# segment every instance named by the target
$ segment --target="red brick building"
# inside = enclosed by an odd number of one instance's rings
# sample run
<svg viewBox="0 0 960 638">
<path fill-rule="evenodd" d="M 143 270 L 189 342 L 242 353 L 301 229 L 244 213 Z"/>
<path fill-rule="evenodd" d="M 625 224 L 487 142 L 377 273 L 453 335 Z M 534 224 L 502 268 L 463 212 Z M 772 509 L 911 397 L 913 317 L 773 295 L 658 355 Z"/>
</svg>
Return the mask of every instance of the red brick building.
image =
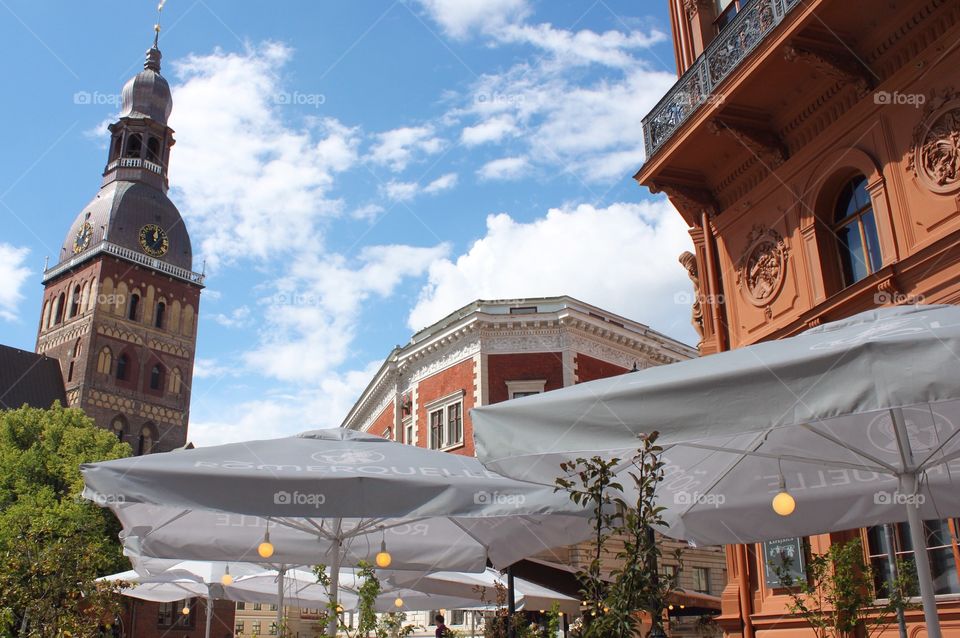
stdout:
<svg viewBox="0 0 960 638">
<path fill-rule="evenodd" d="M 122 638 L 204 638 L 205 634 L 207 609 L 204 601 L 195 598 L 167 603 L 153 603 L 124 597 L 125 609 L 120 627 Z M 211 638 L 234 638 L 235 616 L 236 603 L 226 600 L 214 601 L 211 623 Z M 185 608 L 189 609 L 190 614 L 182 614 Z"/>
<path fill-rule="evenodd" d="M 343 427 L 368 431 L 405 443 L 473 456 L 472 426 L 469 413 L 472 408 L 657 365 L 689 359 L 697 355 L 695 350 L 646 326 L 565 296 L 504 301 L 475 301 L 415 334 L 407 345 L 394 349 L 344 420 Z"/>
<path fill-rule="evenodd" d="M 869 2 L 838 0 L 669 0 L 679 79 L 643 122 L 647 156 L 635 179 L 653 192 L 665 192 L 689 226 L 695 250 L 681 257 L 698 289 L 693 313 L 702 335 L 701 355 L 783 337 L 878 306 L 905 303 L 960 303 L 960 91 L 960 4 L 954 0 L 897 0 Z M 810 635 L 810 629 L 787 611 L 785 591 L 770 585 L 759 546 L 730 546 L 727 551 L 729 582 L 725 591 L 721 625 L 731 636 L 782 638 Z M 960 552 L 957 520 L 928 521 L 931 562 L 945 636 L 960 636 Z M 872 564 L 882 577 L 886 570 L 888 549 L 883 530 L 876 528 L 802 539 L 808 552 L 825 552 L 831 544 L 859 537 Z M 902 525 L 896 525 L 892 548 L 899 558 L 912 560 L 912 550 Z M 909 636 L 926 635 L 921 613 L 908 612 Z M 897 635 L 896 625 L 886 628 L 886 635 Z"/>
</svg>

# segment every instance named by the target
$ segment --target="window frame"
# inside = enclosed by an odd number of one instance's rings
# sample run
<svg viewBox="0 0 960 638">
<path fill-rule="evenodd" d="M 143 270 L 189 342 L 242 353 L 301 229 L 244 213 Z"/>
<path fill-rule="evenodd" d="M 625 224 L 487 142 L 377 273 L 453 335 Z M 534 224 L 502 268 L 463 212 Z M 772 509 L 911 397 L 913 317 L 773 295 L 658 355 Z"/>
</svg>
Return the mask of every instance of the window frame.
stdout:
<svg viewBox="0 0 960 638">
<path fill-rule="evenodd" d="M 507 387 L 508 396 L 508 400 L 542 393 L 545 391 L 546 379 L 534 379 L 532 380 L 509 380 L 505 382 Z"/>
<path fill-rule="evenodd" d="M 445 451 L 456 449 L 464 446 L 466 441 L 464 415 L 464 400 L 466 394 L 464 390 L 459 390 L 425 405 L 426 420 L 428 436 L 427 443 L 430 449 Z M 450 409 L 458 406 L 459 420 L 459 440 L 450 441 Z M 434 431 L 438 427 L 440 434 L 439 439 L 435 438 Z M 434 418 L 438 413 L 441 417 L 439 423 L 435 422 Z"/>
<path fill-rule="evenodd" d="M 693 566 L 691 573 L 693 591 L 710 595 L 710 568 L 702 566 Z M 698 575 L 703 574 L 703 589 L 698 589 Z"/>
<path fill-rule="evenodd" d="M 836 255 L 841 290 L 851 287 L 875 274 L 883 267 L 883 257 L 879 230 L 874 205 L 868 189 L 869 179 L 864 175 L 859 173 L 843 182 L 835 197 L 830 224 L 830 231 L 834 241 L 834 251 Z M 844 263 L 844 255 L 852 262 L 854 255 L 849 246 L 840 239 L 840 231 L 854 226 L 860 240 L 860 244 L 863 257 L 863 263 L 866 273 L 863 277 L 854 280 L 855 273 L 851 272 L 849 281 Z M 841 199 L 850 185 L 860 181 L 864 183 L 863 187 L 867 197 L 867 203 L 851 213 L 837 220 L 837 214 L 841 203 Z M 867 215 L 871 216 L 874 230 L 873 244 L 868 239 L 864 219 Z M 874 267 L 871 251 L 871 245 L 876 245 L 878 265 Z M 859 185 L 850 192 L 852 198 Z"/>
<path fill-rule="evenodd" d="M 936 597 L 955 598 L 960 594 L 960 541 L 958 537 L 960 533 L 960 520 L 953 518 L 931 519 L 923 521 L 927 543 L 928 558 L 931 563 L 931 570 L 934 570 L 933 559 L 933 552 L 948 549 L 953 560 L 954 580 L 957 588 L 953 591 L 935 594 Z M 875 528 L 884 535 L 883 525 L 861 528 L 861 539 L 866 563 L 875 569 L 877 579 L 887 581 L 887 573 L 880 574 L 875 565 L 876 561 L 886 562 L 888 560 L 886 548 L 882 546 L 876 554 L 871 544 L 870 530 Z M 911 542 L 906 523 L 893 523 L 894 539 L 894 552 L 897 560 L 913 561 L 915 553 L 913 549 L 903 549 L 905 540 Z M 929 545 L 931 535 L 928 523 L 946 523 L 946 529 L 950 542 L 946 544 L 933 546 Z M 879 595 L 881 591 L 875 582 L 874 586 L 878 601 L 889 600 Z"/>
</svg>

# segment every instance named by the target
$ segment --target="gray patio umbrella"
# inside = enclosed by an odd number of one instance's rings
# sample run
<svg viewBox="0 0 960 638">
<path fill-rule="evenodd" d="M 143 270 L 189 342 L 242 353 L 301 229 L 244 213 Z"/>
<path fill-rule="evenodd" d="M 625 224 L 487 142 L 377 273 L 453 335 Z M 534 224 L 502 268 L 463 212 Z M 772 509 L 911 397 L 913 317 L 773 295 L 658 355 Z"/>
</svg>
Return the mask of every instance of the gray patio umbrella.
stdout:
<svg viewBox="0 0 960 638">
<path fill-rule="evenodd" d="M 398 569 L 482 571 L 489 561 L 499 568 L 546 549 L 577 542 L 590 536 L 589 514 L 549 487 L 507 479 L 484 468 L 476 459 L 401 444 L 354 431 L 336 429 L 309 432 L 295 437 L 215 446 L 84 465 L 85 496 L 113 510 L 123 525 L 123 542 L 138 555 L 172 558 L 231 561 L 257 561 L 259 556 L 287 564 L 325 564 L 331 567 L 333 600 L 337 599 L 339 567 L 365 560 Z M 390 554 L 389 566 L 376 561 L 382 554 Z"/>
<path fill-rule="evenodd" d="M 951 305 L 883 308 L 821 326 L 792 337 L 473 410 L 477 455 L 488 468 L 515 478 L 553 484 L 562 460 L 597 455 L 629 459 L 638 446 L 637 436 L 659 430 L 667 476 L 657 495 L 665 510 L 666 534 L 705 544 L 745 543 L 863 527 L 908 520 L 928 631 L 935 638 L 940 635 L 923 521 L 960 515 L 960 426 L 960 309 Z M 795 499 L 796 514 L 780 517 L 770 505 L 773 495 L 784 505 Z"/>
</svg>

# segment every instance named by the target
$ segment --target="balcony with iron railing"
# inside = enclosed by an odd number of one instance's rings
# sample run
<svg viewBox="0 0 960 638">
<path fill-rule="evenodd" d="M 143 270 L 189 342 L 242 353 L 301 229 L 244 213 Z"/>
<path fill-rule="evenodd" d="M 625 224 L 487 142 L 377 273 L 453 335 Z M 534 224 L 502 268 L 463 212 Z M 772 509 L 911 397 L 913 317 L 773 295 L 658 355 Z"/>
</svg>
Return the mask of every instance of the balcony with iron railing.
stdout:
<svg viewBox="0 0 960 638">
<path fill-rule="evenodd" d="M 205 278 L 204 274 L 185 269 L 122 246 L 117 245 L 107 241 L 103 241 L 45 271 L 42 279 L 44 283 L 90 259 L 100 254 L 108 254 L 152 269 L 180 280 L 197 285 L 202 286 Z"/>
<path fill-rule="evenodd" d="M 685 72 L 669 91 L 642 121 L 645 151 L 647 161 L 673 137 L 681 127 L 701 106 L 718 99 L 718 87 L 776 28 L 792 10 L 801 4 L 801 0 L 749 0 Z"/>
</svg>

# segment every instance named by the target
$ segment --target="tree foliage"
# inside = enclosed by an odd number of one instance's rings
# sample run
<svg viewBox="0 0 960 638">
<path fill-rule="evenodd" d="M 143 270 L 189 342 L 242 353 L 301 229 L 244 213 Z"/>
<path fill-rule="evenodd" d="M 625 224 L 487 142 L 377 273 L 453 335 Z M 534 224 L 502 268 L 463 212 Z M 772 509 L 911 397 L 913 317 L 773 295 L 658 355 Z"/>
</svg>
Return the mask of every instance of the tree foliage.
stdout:
<svg viewBox="0 0 960 638">
<path fill-rule="evenodd" d="M 817 638 L 842 638 L 859 633 L 869 638 L 889 625 L 898 607 L 908 608 L 910 596 L 917 586 L 912 563 L 898 561 L 898 578 L 889 585 L 890 592 L 885 602 L 876 600 L 872 567 L 866 562 L 861 540 L 854 539 L 845 543 L 833 544 L 826 553 L 812 557 L 808 564 L 806 580 L 798 580 L 790 573 L 788 561 L 773 567 L 790 597 L 789 610 L 801 616 L 809 623 Z"/>
<path fill-rule="evenodd" d="M 79 464 L 126 457 L 131 449 L 107 431 L 100 429 L 79 409 L 65 409 L 56 404 L 50 409 L 25 408 L 0 412 L 0 602 L 0 636 L 33 637 L 94 636 L 102 623 L 112 621 L 118 600 L 107 588 L 97 586 L 95 578 L 124 568 L 125 563 L 117 537 L 119 524 L 109 511 L 81 498 L 83 484 Z"/>
<path fill-rule="evenodd" d="M 577 574 L 587 608 L 587 620 L 583 628 L 583 638 L 630 638 L 640 629 L 639 611 L 647 611 L 653 623 L 652 631 L 659 629 L 668 595 L 677 587 L 680 566 L 671 579 L 657 574 L 661 551 L 652 530 L 663 523 L 662 514 L 664 508 L 656 504 L 656 489 L 664 477 L 663 463 L 660 459 L 662 449 L 656 443 L 658 433 L 654 432 L 644 437 L 628 472 L 636 498 L 632 503 L 626 500 L 623 487 L 617 478 L 621 459 L 581 458 L 562 464 L 561 468 L 570 478 L 556 479 L 557 489 L 566 491 L 574 502 L 592 508 L 595 533 L 593 540 L 594 552 L 591 562 Z M 601 562 L 608 542 L 614 536 L 623 537 L 624 548 L 615 554 L 619 566 L 611 572 L 609 580 L 603 579 Z M 678 549 L 673 558 L 681 565 L 681 553 Z"/>
</svg>

